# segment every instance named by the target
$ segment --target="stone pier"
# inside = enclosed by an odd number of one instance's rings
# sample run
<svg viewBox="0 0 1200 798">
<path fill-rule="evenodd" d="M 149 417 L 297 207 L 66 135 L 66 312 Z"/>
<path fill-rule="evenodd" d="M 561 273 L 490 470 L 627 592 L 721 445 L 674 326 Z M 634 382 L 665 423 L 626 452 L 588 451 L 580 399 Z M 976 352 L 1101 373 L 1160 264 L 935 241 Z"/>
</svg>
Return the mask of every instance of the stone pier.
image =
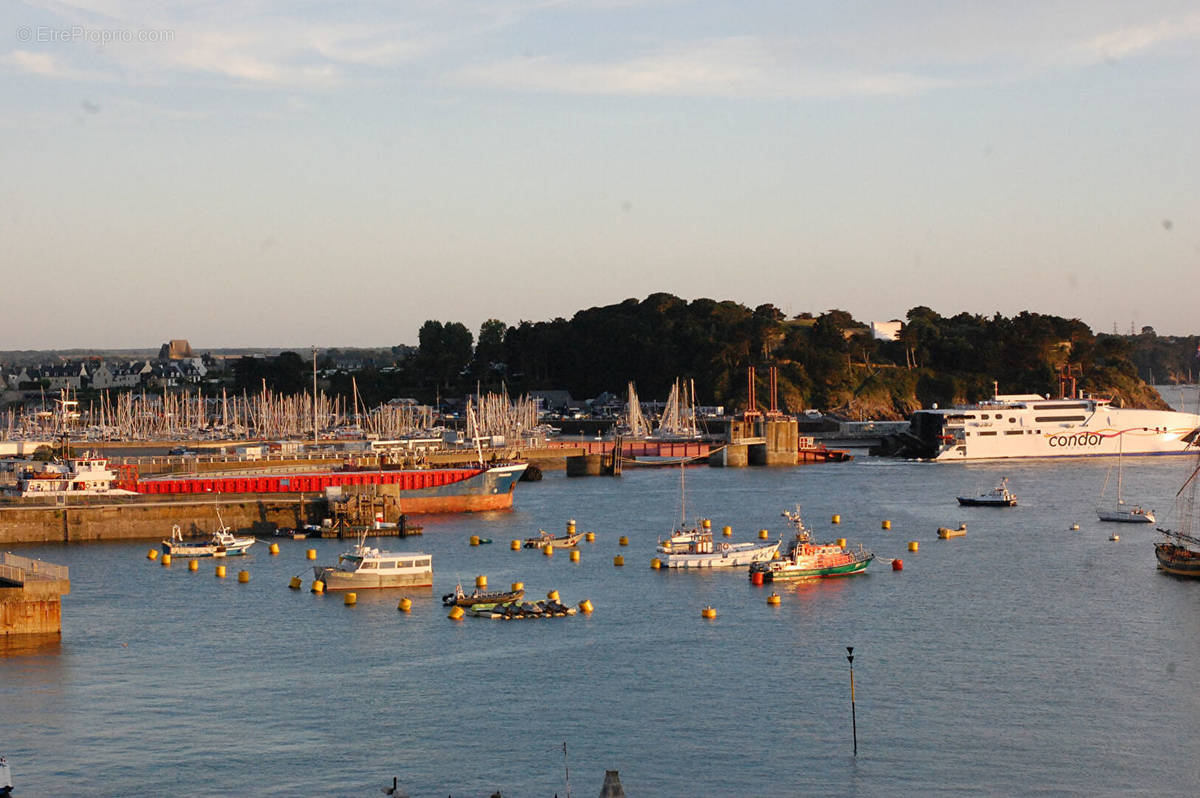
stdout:
<svg viewBox="0 0 1200 798">
<path fill-rule="evenodd" d="M 15 635 L 44 635 L 61 633 L 61 597 L 70 592 L 68 568 L 3 552 L 0 556 L 0 637 Z"/>
</svg>

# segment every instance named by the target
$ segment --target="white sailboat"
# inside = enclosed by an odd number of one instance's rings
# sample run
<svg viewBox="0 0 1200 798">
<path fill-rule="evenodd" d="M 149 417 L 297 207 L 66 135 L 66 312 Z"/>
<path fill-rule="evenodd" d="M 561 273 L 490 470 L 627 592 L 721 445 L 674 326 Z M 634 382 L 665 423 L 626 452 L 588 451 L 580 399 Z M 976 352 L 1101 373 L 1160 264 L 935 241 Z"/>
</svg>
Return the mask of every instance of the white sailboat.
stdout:
<svg viewBox="0 0 1200 798">
<path fill-rule="evenodd" d="M 1139 505 L 1127 505 L 1123 498 L 1123 461 L 1122 457 L 1123 445 L 1123 435 L 1122 440 L 1119 444 L 1117 467 L 1118 478 L 1117 482 L 1116 505 L 1112 508 L 1097 508 L 1097 514 L 1100 521 L 1134 523 L 1154 523 L 1156 519 L 1153 510 L 1146 510 Z M 1101 496 L 1102 498 L 1107 488 L 1108 478 L 1106 477 L 1105 487 L 1102 491 Z M 1109 474 L 1111 477 L 1111 468 Z"/>
</svg>

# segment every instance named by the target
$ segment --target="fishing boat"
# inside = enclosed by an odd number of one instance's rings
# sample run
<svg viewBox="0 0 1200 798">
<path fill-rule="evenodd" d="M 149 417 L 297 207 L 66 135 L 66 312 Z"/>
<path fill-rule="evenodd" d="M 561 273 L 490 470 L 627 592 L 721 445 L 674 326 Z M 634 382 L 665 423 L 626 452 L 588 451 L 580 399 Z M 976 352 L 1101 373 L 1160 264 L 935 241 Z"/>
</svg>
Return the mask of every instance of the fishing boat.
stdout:
<svg viewBox="0 0 1200 798">
<path fill-rule="evenodd" d="M 684 484 L 685 465 L 681 463 L 681 514 L 679 526 L 665 539 L 659 539 L 656 552 L 663 555 L 662 564 L 669 568 L 703 568 L 738 567 L 769 561 L 777 555 L 781 540 L 759 544 L 752 542 L 714 544 L 710 519 L 703 519 L 698 526 L 686 527 L 686 494 Z"/>
<path fill-rule="evenodd" d="M 183 557 L 222 557 L 242 555 L 257 541 L 254 537 L 239 537 L 233 534 L 232 529 L 224 524 L 218 511 L 219 526 L 207 542 L 189 542 L 184 539 L 181 528 L 177 525 L 173 526 L 170 540 L 162 541 L 162 553 Z"/>
<path fill-rule="evenodd" d="M 1123 458 L 1119 447 L 1117 465 L 1117 482 L 1116 505 L 1111 508 L 1097 508 L 1097 514 L 1100 521 L 1107 522 L 1146 523 L 1154 523 L 1156 519 L 1153 510 L 1147 511 L 1139 505 L 1126 505 L 1123 498 Z M 1105 485 L 1101 492 L 1101 498 L 1103 498 L 1111 472 L 1111 467 L 1108 476 L 1106 476 Z"/>
<path fill-rule="evenodd" d="M 584 537 L 584 533 L 575 531 L 575 521 L 569 521 L 566 534 L 557 537 L 543 529 L 539 529 L 538 535 L 525 539 L 523 544 L 524 548 L 541 548 L 548 546 L 555 548 L 574 548 Z"/>
<path fill-rule="evenodd" d="M 1157 528 L 1165 536 L 1163 541 L 1155 544 L 1155 553 L 1159 569 L 1178 576 L 1200 578 L 1200 528 L 1200 521 L 1196 513 L 1197 478 L 1200 473 L 1199 462 L 1176 494 L 1175 509 L 1176 524 L 1174 528 Z"/>
<path fill-rule="evenodd" d="M 1017 497 L 1009 490 L 1007 478 L 1003 478 L 999 484 L 989 491 L 974 497 L 957 497 L 958 503 L 963 506 L 982 506 L 1009 507 L 1017 505 Z"/>
<path fill-rule="evenodd" d="M 468 595 L 463 589 L 460 582 L 455 588 L 454 592 L 442 596 L 444 606 L 455 606 L 468 607 L 486 605 L 502 604 L 520 601 L 525 592 L 523 588 L 507 591 L 496 591 L 488 592 L 477 589 Z"/>
<path fill-rule="evenodd" d="M 1035 394 L 995 394 L 989 401 L 949 408 L 922 409 L 911 414 L 908 432 L 886 437 L 885 445 L 872 451 L 877 453 L 942 461 L 961 461 L 982 459 L 1078 456 L 1117 456 L 1122 445 L 1134 455 L 1188 454 L 1190 444 L 1200 438 L 1200 415 L 1186 412 L 1114 407 L 1108 399 L 1093 397 L 1051 399 Z"/>
<path fill-rule="evenodd" d="M 390 552 L 367 546 L 365 531 L 353 549 L 340 555 L 335 566 L 313 566 L 314 578 L 322 582 L 327 591 L 433 586 L 432 555 L 420 552 Z"/>
<path fill-rule="evenodd" d="M 876 556 L 859 545 L 858 550 L 851 550 L 838 543 L 815 544 L 811 542 L 811 532 L 802 521 L 798 506 L 795 511 L 784 511 L 783 515 L 795 530 L 794 538 L 790 541 L 787 549 L 780 557 L 767 562 L 754 563 L 750 567 L 750 577 L 753 582 L 758 577 L 765 581 L 830 577 L 852 575 L 866 570 Z"/>
</svg>

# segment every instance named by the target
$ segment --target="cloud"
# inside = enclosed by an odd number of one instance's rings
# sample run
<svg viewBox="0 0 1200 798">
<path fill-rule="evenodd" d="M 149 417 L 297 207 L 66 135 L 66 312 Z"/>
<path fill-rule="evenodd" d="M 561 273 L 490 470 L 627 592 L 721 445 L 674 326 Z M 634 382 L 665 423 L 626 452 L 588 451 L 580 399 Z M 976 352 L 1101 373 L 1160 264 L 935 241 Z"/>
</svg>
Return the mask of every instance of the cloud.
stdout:
<svg viewBox="0 0 1200 798">
<path fill-rule="evenodd" d="M 36 52 L 18 49 L 7 53 L 0 54 L 0 63 L 7 71 L 53 79 L 90 82 L 106 79 L 101 73 L 76 68 L 67 63 L 60 55 L 48 52 Z"/>
<path fill-rule="evenodd" d="M 1082 50 L 1096 59 L 1117 60 L 1146 52 L 1170 43 L 1200 39 L 1200 14 L 1193 14 L 1182 18 L 1161 19 L 1152 23 L 1121 28 L 1109 31 L 1094 37 L 1083 46 Z"/>
</svg>

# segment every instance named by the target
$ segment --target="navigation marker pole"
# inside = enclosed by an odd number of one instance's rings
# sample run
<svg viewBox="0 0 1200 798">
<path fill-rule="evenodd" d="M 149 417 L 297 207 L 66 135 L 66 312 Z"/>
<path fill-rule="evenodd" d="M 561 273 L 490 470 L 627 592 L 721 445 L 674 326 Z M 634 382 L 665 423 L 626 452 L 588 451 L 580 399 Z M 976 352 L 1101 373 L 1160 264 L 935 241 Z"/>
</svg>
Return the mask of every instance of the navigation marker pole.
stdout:
<svg viewBox="0 0 1200 798">
<path fill-rule="evenodd" d="M 852 712 L 853 747 L 854 755 L 857 756 L 857 742 L 856 719 L 854 679 L 853 663 L 854 659 L 853 652 L 853 647 L 847 646 L 847 657 L 850 669 L 850 692 Z"/>
</svg>

